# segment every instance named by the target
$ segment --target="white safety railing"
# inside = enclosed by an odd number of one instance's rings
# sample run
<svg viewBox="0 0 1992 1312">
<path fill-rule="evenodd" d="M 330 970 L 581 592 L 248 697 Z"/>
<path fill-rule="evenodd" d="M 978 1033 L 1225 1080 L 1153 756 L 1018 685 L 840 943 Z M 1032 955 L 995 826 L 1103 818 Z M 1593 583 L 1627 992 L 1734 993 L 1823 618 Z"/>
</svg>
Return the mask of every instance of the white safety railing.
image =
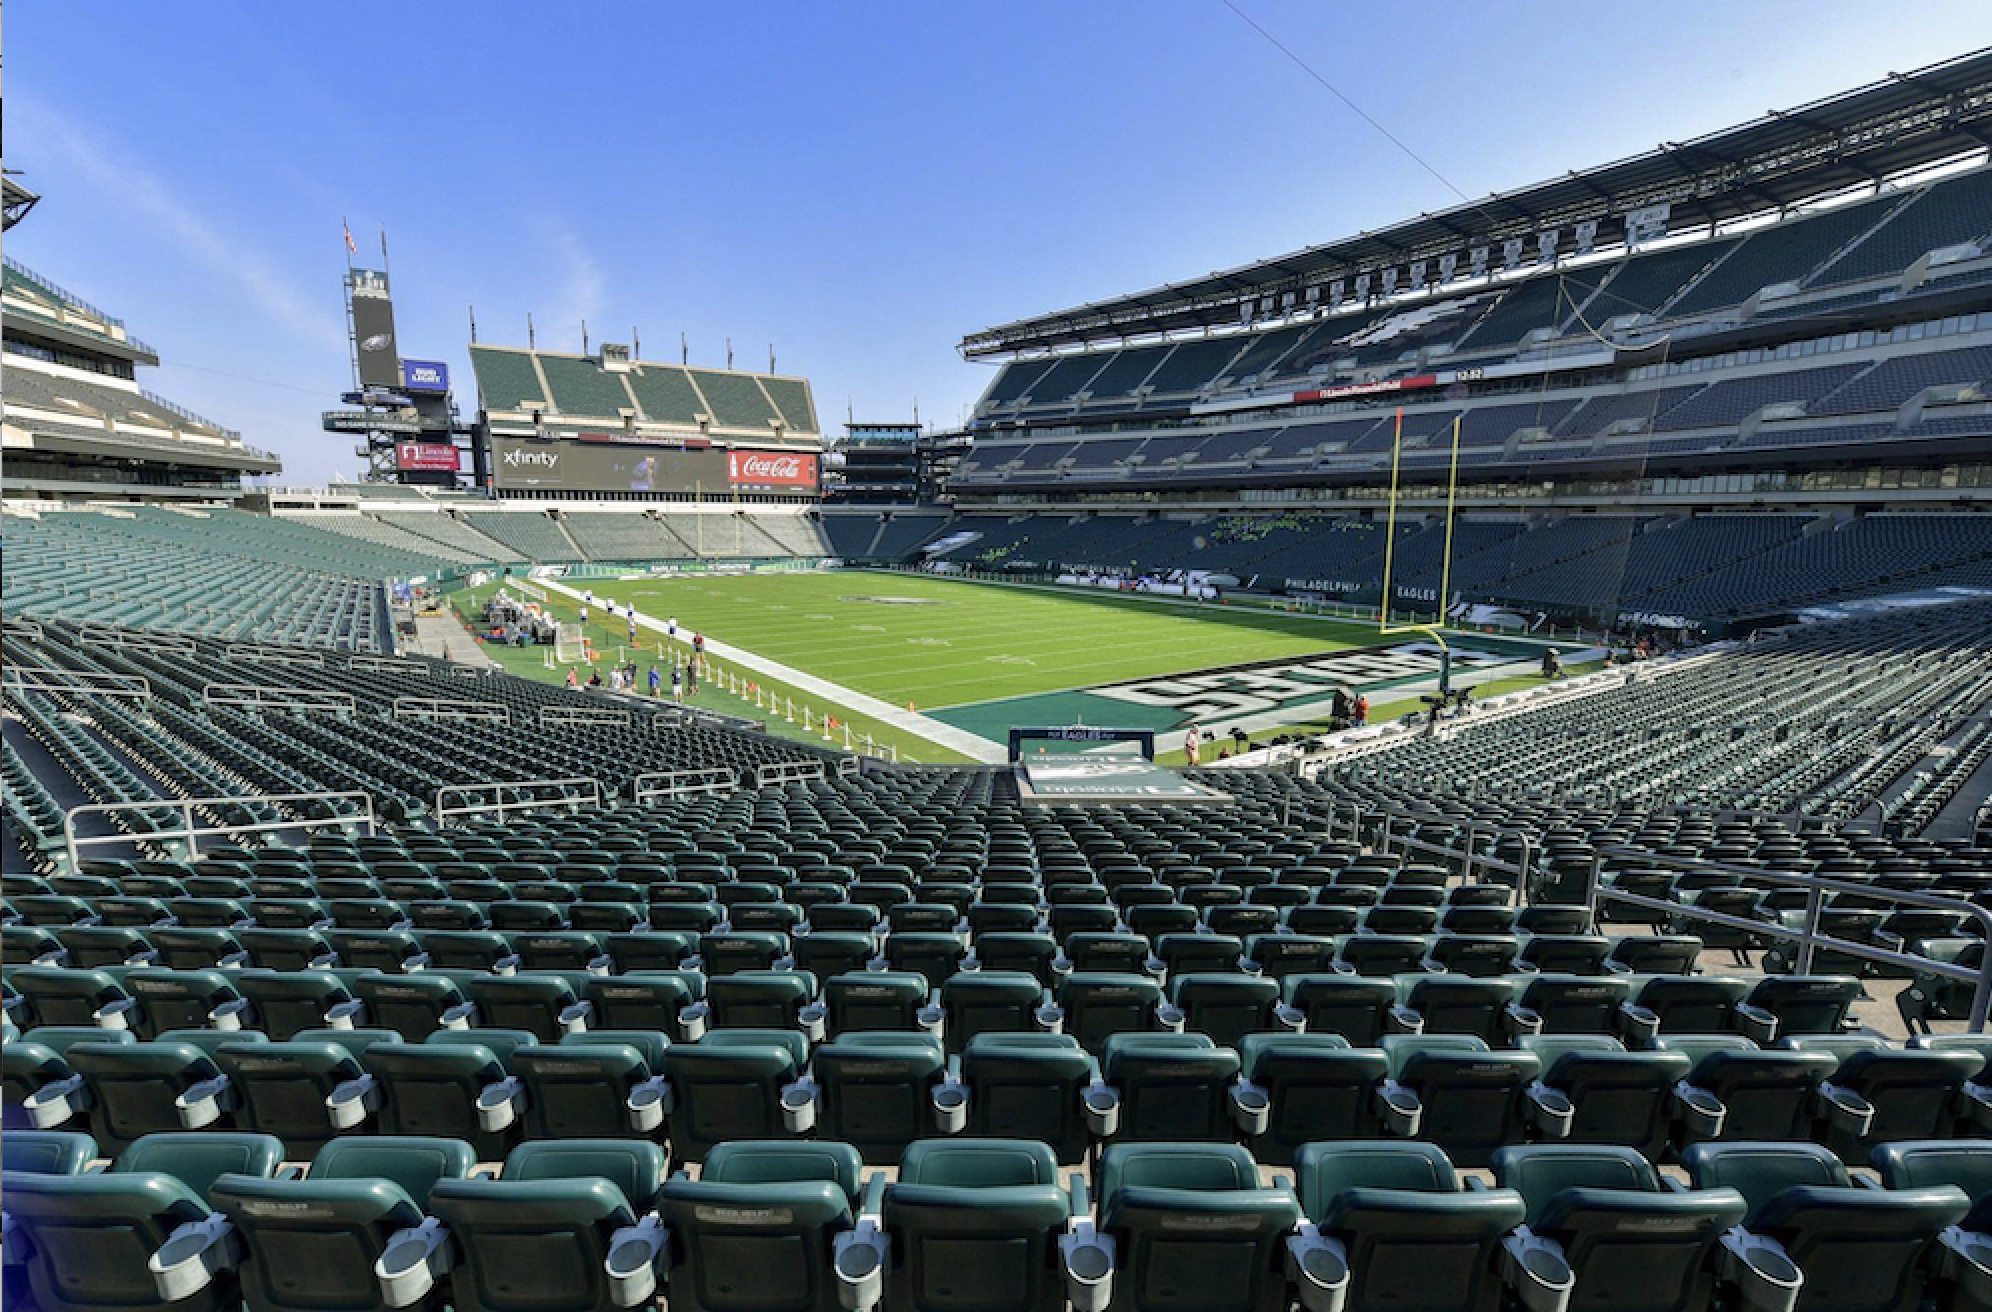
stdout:
<svg viewBox="0 0 1992 1312">
<path fill-rule="evenodd" d="M 382 673 L 403 673 L 427 676 L 431 667 L 422 662 L 403 658 L 376 656 L 353 656 L 347 660 L 347 669 L 357 672 Z"/>
<path fill-rule="evenodd" d="M 192 639 L 186 636 L 99 628 L 85 628 L 79 631 L 78 640 L 85 645 L 134 650 L 158 654 L 197 655 L 197 648 Z"/>
<path fill-rule="evenodd" d="M 610 725 L 629 727 L 632 722 L 632 713 L 626 709 L 611 707 L 586 707 L 562 705 L 547 705 L 539 708 L 537 720 L 540 728 L 567 727 L 577 725 Z"/>
<path fill-rule="evenodd" d="M 543 810 L 601 810 L 603 793 L 600 782 L 592 778 L 569 778 L 449 785 L 438 789 L 434 805 L 434 819 L 439 828 L 473 817 L 489 817 Z"/>
<path fill-rule="evenodd" d="M 64 842 L 70 870 L 77 870 L 82 848 L 139 843 L 185 844 L 186 857 L 198 856 L 200 840 L 252 833 L 308 831 L 361 825 L 368 836 L 375 832 L 376 822 L 372 796 L 362 791 L 338 791 L 155 799 L 113 803 L 86 804 L 71 808 L 64 814 Z M 167 809 L 177 812 L 181 821 L 177 828 L 84 835 L 78 832 L 78 819 L 89 816 L 113 817 L 123 814 Z M 300 803 L 325 803 L 334 813 L 318 816 L 291 814 L 275 820 L 221 823 L 198 820 L 196 812 L 222 807 L 257 808 L 272 806 L 295 811 Z"/>
<path fill-rule="evenodd" d="M 213 683 L 203 687 L 202 698 L 205 705 L 246 708 L 251 710 L 326 711 L 351 716 L 356 710 L 355 698 L 349 693 L 330 690 L 229 683 Z"/>
<path fill-rule="evenodd" d="M 502 704 L 489 702 L 415 697 L 397 697 L 392 704 L 392 716 L 398 720 L 436 720 L 440 719 L 463 720 L 509 724 L 511 717 L 509 709 Z"/>
<path fill-rule="evenodd" d="M 25 691 L 106 696 L 145 700 L 153 696 L 150 680 L 142 676 L 101 673 L 36 666 L 8 665 L 0 669 L 0 686 Z"/>
<path fill-rule="evenodd" d="M 321 668 L 326 664 L 322 653 L 254 644 L 237 644 L 224 648 L 223 655 L 225 659 Z"/>
<path fill-rule="evenodd" d="M 825 780 L 826 774 L 824 762 L 819 760 L 776 762 L 762 765 L 755 768 L 753 776 L 755 786 L 760 787 L 797 782 L 811 782 Z"/>
<path fill-rule="evenodd" d="M 634 804 L 641 806 L 676 797 L 731 793 L 740 786 L 739 773 L 730 767 L 653 772 L 639 775 L 632 780 L 631 797 Z"/>
<path fill-rule="evenodd" d="M 37 641 L 45 639 L 45 632 L 39 624 L 23 620 L 7 620 L 0 623 L 0 636 Z"/>
</svg>

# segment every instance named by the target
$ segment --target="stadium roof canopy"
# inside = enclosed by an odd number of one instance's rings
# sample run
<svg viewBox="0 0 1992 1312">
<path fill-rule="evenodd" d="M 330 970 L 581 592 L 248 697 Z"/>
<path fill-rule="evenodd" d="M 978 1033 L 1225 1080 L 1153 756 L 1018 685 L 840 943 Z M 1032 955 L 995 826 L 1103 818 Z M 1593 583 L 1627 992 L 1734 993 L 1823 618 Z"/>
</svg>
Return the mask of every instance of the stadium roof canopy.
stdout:
<svg viewBox="0 0 1992 1312">
<path fill-rule="evenodd" d="M 3 203 L 0 203 L 0 226 L 9 229 L 29 212 L 40 199 L 39 195 L 16 181 L 10 173 L 0 180 L 0 190 L 4 190 Z"/>
<path fill-rule="evenodd" d="M 1001 325 L 965 337 L 961 350 L 973 357 L 1241 323 L 1241 309 L 1257 299 L 1323 288 L 1328 282 L 1561 229 L 1566 251 L 1574 224 L 1596 220 L 1600 246 L 1622 236 L 1629 212 L 1667 204 L 1669 231 L 1678 232 L 1778 210 L 1992 146 L 1992 48 L 1878 82 L 1686 142 L 1668 142 L 1640 155 L 1285 255 L 1140 293 Z"/>
</svg>

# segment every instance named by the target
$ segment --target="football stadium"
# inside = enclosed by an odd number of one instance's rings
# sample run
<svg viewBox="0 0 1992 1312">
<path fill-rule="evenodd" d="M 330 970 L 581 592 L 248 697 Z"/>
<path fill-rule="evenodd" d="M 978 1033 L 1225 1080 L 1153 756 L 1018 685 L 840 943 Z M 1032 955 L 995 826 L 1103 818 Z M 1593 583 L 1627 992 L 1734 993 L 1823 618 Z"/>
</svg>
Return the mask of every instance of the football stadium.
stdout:
<svg viewBox="0 0 1992 1312">
<path fill-rule="evenodd" d="M 19 130 L 5 175 L 3 563 L 5 1307 L 25 1311 L 500 1312 L 1984 1312 L 1992 1300 L 1992 50 L 1976 50 L 1706 130 L 1670 97 L 1644 103 L 1645 131 L 1685 139 L 1433 209 L 1407 190 L 1393 220 L 1203 276 L 1156 266 L 1149 289 L 1016 317 L 950 299 L 952 365 L 976 392 L 957 424 L 829 422 L 811 360 L 696 363 L 689 347 L 479 327 L 447 341 L 352 231 L 311 277 L 340 290 L 342 374 L 284 402 L 359 472 L 300 486 L 264 439 L 150 390 L 201 338 L 191 322 L 125 327 L 107 270 L 40 266 L 37 228 L 91 221 L 40 177 L 41 133 Z M 434 252 L 394 275 L 411 288 L 459 266 Z"/>
</svg>

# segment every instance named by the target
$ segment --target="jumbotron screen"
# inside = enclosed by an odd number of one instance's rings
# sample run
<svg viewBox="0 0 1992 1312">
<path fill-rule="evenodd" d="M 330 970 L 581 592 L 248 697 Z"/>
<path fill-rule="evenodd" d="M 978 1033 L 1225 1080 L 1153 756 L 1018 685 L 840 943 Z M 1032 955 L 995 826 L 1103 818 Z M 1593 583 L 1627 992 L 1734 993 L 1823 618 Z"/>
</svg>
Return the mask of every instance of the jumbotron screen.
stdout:
<svg viewBox="0 0 1992 1312">
<path fill-rule="evenodd" d="M 690 449 L 636 444 L 614 444 L 575 440 L 534 441 L 493 436 L 490 444 L 495 485 L 502 488 L 597 492 L 650 492 L 724 495 L 734 491 L 770 491 L 804 494 L 816 491 L 819 481 L 818 453 L 737 448 Z"/>
</svg>

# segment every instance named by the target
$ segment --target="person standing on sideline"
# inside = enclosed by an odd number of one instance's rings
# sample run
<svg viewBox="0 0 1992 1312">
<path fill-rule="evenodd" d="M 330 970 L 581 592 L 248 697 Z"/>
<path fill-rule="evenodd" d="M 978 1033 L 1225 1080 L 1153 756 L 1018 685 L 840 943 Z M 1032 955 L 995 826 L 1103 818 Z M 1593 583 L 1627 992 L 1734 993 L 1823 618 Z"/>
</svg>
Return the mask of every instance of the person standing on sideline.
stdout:
<svg viewBox="0 0 1992 1312">
<path fill-rule="evenodd" d="M 1193 724 L 1185 734 L 1184 747 L 1188 765 L 1195 766 L 1199 763 L 1199 756 L 1202 739 L 1201 730 Z"/>
<path fill-rule="evenodd" d="M 633 647 L 637 637 L 637 622 L 635 616 L 634 608 L 632 607 L 629 614 L 627 627 L 628 641 Z"/>
<path fill-rule="evenodd" d="M 661 676 L 656 664 L 649 666 L 648 681 L 649 695 L 655 698 L 659 696 L 661 687 Z"/>
<path fill-rule="evenodd" d="M 1358 696 L 1353 704 L 1352 711 L 1352 721 L 1354 726 L 1359 728 L 1366 725 L 1370 709 L 1369 698 L 1364 694 Z"/>
<path fill-rule="evenodd" d="M 674 701 L 682 701 L 682 680 L 683 676 L 682 669 L 674 658 L 670 674 L 672 697 Z"/>
<path fill-rule="evenodd" d="M 570 690 L 578 688 L 578 684 L 577 671 L 571 667 L 566 672 L 565 686 Z"/>
<path fill-rule="evenodd" d="M 667 619 L 667 640 L 671 645 L 675 646 L 678 628 L 678 624 L 674 614 Z"/>
</svg>

